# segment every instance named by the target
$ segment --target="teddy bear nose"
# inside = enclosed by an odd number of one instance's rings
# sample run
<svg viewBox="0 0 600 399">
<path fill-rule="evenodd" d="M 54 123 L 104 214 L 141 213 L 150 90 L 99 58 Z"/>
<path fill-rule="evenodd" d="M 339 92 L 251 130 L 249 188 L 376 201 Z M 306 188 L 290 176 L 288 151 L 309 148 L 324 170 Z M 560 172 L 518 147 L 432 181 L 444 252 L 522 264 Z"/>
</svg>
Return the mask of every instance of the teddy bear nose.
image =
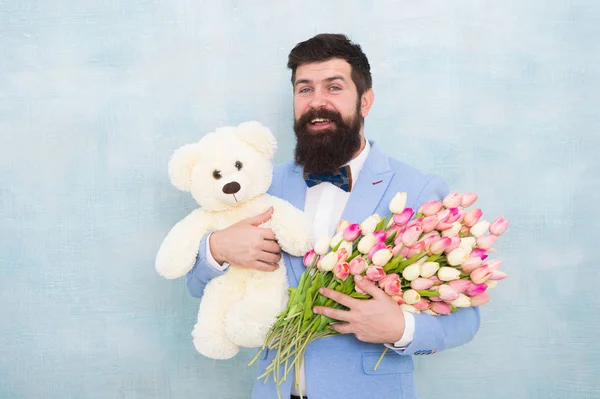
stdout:
<svg viewBox="0 0 600 399">
<path fill-rule="evenodd" d="M 234 181 L 235 182 L 231 182 L 224 185 L 222 191 L 226 194 L 234 194 L 238 192 L 241 188 L 240 184 Z"/>
</svg>

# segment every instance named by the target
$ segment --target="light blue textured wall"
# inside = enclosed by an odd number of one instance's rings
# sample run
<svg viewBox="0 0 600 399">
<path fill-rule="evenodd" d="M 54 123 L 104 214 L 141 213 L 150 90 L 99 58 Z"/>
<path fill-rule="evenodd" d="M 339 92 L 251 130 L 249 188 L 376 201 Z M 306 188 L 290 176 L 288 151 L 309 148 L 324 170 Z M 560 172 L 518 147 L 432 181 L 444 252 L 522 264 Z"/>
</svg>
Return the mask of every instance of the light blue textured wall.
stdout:
<svg viewBox="0 0 600 399">
<path fill-rule="evenodd" d="M 461 348 L 417 359 L 417 381 L 420 398 L 600 398 L 599 294 L 597 249 L 600 149 L 598 107 L 600 48 L 600 5 L 596 0 L 410 1 L 272 1 L 267 8 L 250 1 L 0 0 L 0 398 L 247 398 L 254 370 L 245 366 L 251 356 L 247 351 L 231 362 L 214 362 L 197 356 L 189 339 L 199 302 L 187 295 L 183 279 L 169 282 L 155 275 L 153 261 L 163 236 L 196 205 L 187 194 L 178 192 L 167 180 L 166 165 L 172 150 L 219 126 L 256 118 L 272 127 L 280 142 L 279 162 L 292 155 L 291 95 L 285 58 L 294 44 L 320 32 L 345 32 L 362 45 L 372 64 L 376 102 L 367 122 L 367 136 L 386 146 L 391 154 L 427 171 L 441 173 L 454 189 L 478 192 L 487 217 L 504 215 L 512 221 L 511 230 L 498 246 L 511 277 L 500 285 L 483 311 L 483 325 L 475 340 Z"/>
</svg>

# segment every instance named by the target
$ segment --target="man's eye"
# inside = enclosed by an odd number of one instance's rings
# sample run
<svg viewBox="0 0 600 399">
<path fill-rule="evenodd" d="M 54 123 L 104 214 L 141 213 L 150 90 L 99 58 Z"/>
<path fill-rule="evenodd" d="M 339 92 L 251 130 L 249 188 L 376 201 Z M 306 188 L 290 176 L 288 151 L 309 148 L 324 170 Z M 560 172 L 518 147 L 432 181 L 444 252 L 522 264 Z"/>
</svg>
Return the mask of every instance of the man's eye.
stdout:
<svg viewBox="0 0 600 399">
<path fill-rule="evenodd" d="M 240 161 L 236 161 L 235 164 L 235 166 L 238 171 L 242 169 L 243 165 Z"/>
<path fill-rule="evenodd" d="M 221 172 L 218 170 L 214 170 L 212 174 L 213 178 L 217 180 L 221 179 L 222 177 Z"/>
<path fill-rule="evenodd" d="M 337 91 L 341 90 L 341 88 L 337 86 L 333 86 L 329 88 L 332 91 Z"/>
<path fill-rule="evenodd" d="M 299 90 L 299 94 L 300 93 L 306 94 L 304 93 L 308 93 L 312 90 L 309 88 L 303 88 Z"/>
</svg>

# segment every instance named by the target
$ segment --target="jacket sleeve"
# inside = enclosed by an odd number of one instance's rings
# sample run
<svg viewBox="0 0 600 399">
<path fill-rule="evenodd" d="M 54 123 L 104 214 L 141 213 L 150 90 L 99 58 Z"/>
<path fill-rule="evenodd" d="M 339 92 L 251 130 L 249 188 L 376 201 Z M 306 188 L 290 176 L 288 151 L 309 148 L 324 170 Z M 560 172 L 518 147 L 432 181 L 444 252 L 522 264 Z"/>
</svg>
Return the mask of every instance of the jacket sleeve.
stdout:
<svg viewBox="0 0 600 399">
<path fill-rule="evenodd" d="M 207 245 L 211 232 L 204 236 L 200 243 L 197 258 L 195 264 L 191 270 L 187 273 L 186 278 L 187 287 L 190 294 L 194 297 L 201 298 L 203 295 L 205 287 L 212 279 L 225 273 L 227 269 L 218 269 L 210 263 Z"/>
</svg>

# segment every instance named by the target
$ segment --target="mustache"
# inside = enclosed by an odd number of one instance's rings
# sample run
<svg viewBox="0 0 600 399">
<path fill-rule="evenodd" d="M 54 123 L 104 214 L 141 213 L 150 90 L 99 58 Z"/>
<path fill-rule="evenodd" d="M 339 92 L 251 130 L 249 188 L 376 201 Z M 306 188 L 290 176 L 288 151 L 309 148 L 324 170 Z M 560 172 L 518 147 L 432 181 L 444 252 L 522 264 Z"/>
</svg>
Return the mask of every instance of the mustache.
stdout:
<svg viewBox="0 0 600 399">
<path fill-rule="evenodd" d="M 308 111 L 300 117 L 296 123 L 296 126 L 301 127 L 308 126 L 312 120 L 318 118 L 327 119 L 334 123 L 337 126 L 341 126 L 344 122 L 342 117 L 340 113 L 336 111 L 322 108 L 317 109 L 312 109 Z"/>
</svg>

